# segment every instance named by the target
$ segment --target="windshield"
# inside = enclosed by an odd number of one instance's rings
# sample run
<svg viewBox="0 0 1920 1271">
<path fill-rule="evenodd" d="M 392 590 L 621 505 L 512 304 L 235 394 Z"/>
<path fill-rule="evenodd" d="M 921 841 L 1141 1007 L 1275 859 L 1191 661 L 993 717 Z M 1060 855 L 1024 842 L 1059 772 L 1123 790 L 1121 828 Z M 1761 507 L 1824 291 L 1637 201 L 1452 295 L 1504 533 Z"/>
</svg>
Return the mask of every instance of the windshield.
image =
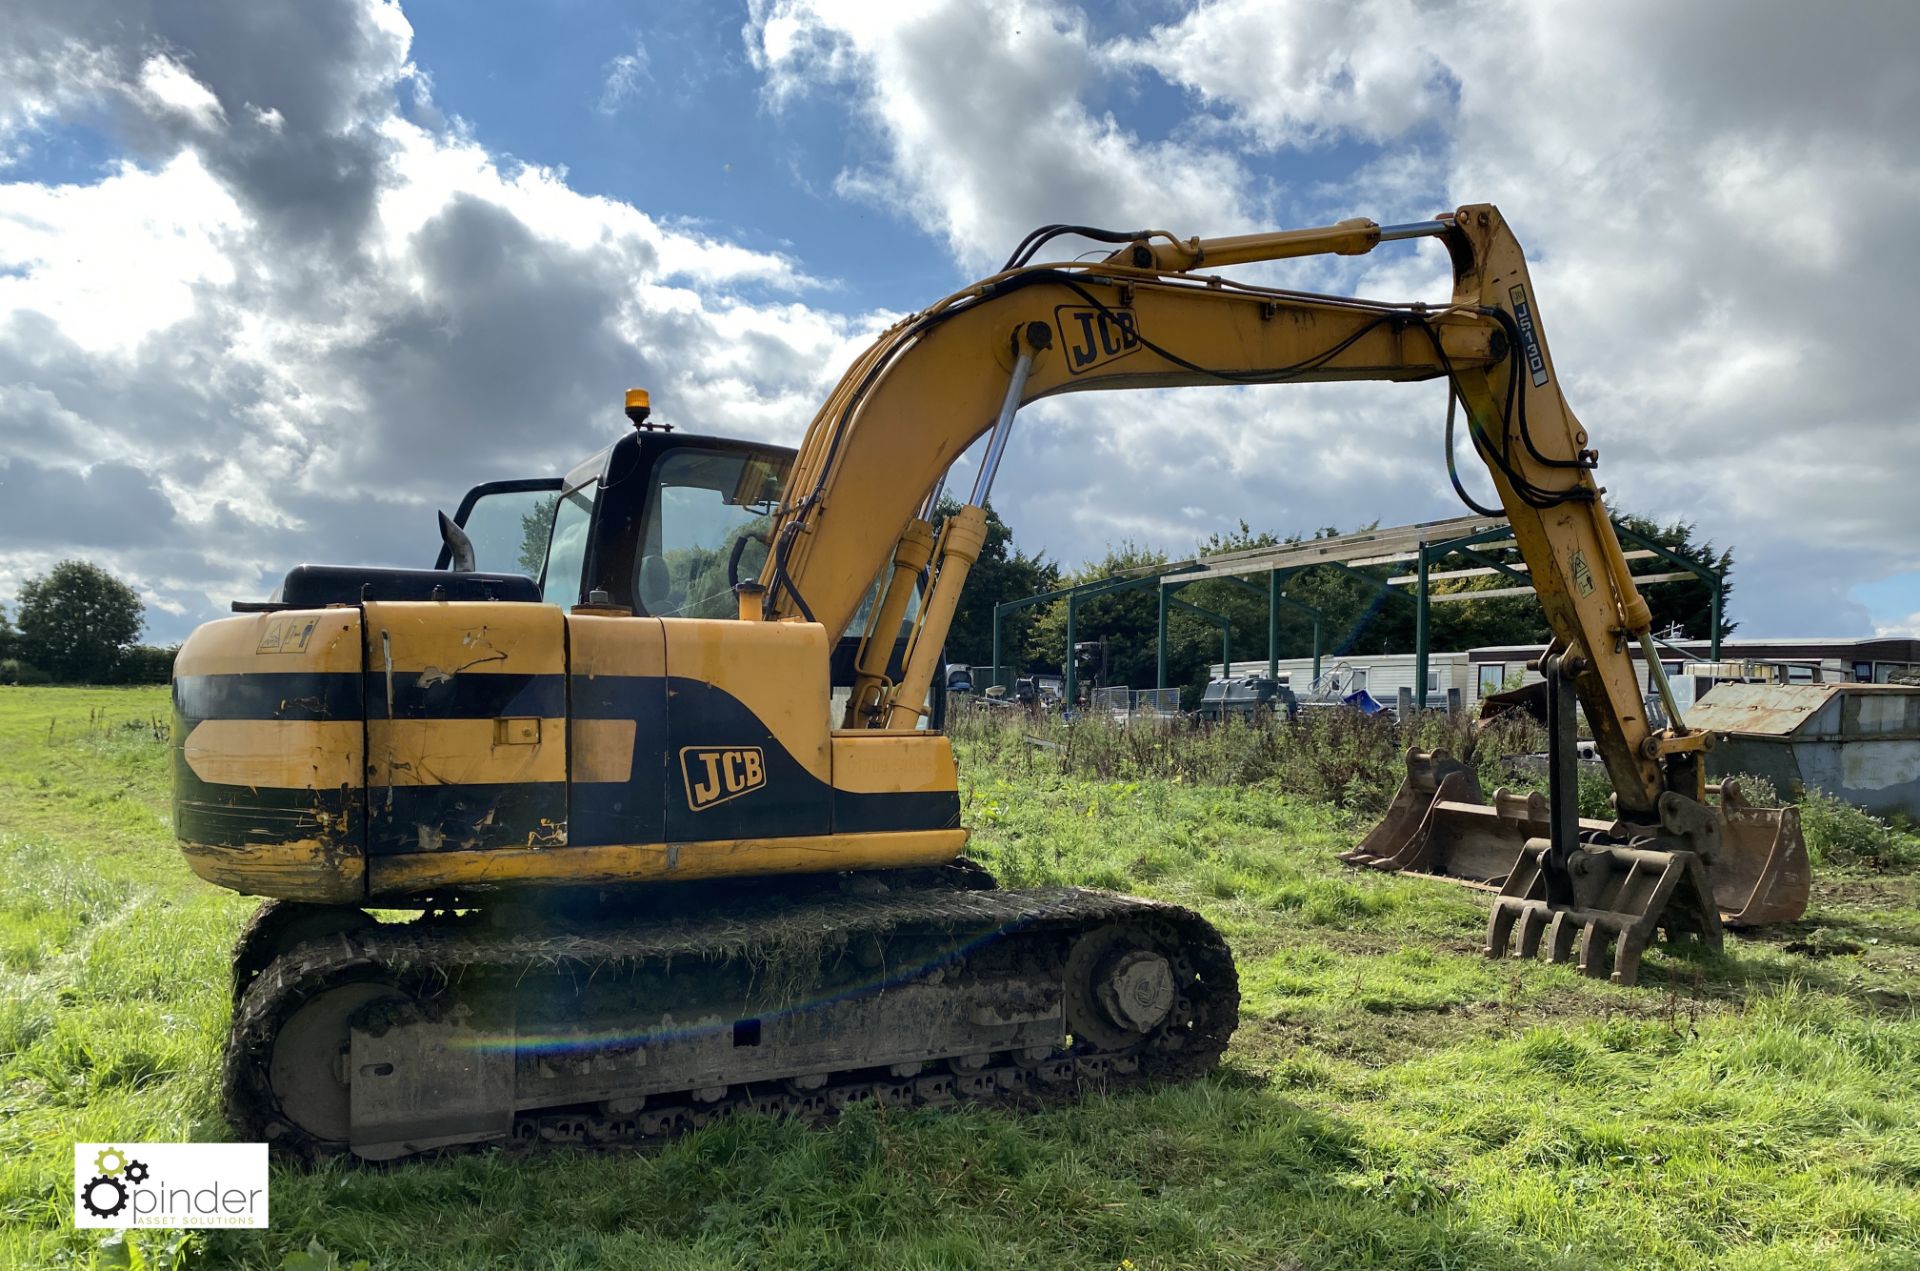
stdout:
<svg viewBox="0 0 1920 1271">
<path fill-rule="evenodd" d="M 745 539 L 734 578 L 756 579 L 768 555 L 766 542 L 789 460 L 784 454 L 682 447 L 669 450 L 656 464 L 653 496 L 634 581 L 634 594 L 644 612 L 662 617 L 733 618 L 739 613 L 728 568 L 736 545 Z"/>
</svg>

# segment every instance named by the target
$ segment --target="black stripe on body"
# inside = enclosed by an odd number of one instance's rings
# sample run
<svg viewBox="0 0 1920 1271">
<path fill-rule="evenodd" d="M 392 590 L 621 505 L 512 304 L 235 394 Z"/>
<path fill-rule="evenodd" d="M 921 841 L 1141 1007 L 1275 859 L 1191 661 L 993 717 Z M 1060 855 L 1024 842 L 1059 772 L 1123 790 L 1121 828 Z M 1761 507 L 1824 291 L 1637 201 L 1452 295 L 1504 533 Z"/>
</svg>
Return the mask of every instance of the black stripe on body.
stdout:
<svg viewBox="0 0 1920 1271">
<path fill-rule="evenodd" d="M 566 714 L 566 677 L 559 675 L 488 674 L 467 672 L 437 679 L 418 671 L 396 671 L 392 677 L 392 700 L 389 708 L 386 672 L 377 666 L 367 672 L 365 687 L 367 716 L 372 719 L 416 719 L 522 717 L 558 718 Z"/>
<path fill-rule="evenodd" d="M 833 793 L 833 828 L 836 833 L 863 833 L 908 830 L 931 830 L 960 828 L 959 794 L 954 790 L 874 793 L 855 793 L 836 789 Z"/>
<path fill-rule="evenodd" d="M 667 734 L 665 788 L 665 835 L 667 842 L 820 836 L 831 832 L 831 787 L 817 778 L 778 742 L 767 725 L 737 698 L 716 685 L 685 677 L 667 677 Z M 690 805 L 680 755 L 687 747 L 714 748 L 759 747 L 764 754 L 764 785 L 698 811 Z"/>
<path fill-rule="evenodd" d="M 362 678 L 359 673 L 263 672 L 255 673 L 176 676 L 172 683 L 173 708 L 189 725 L 204 720 L 357 720 L 362 718 Z"/>
<path fill-rule="evenodd" d="M 377 669 L 363 676 L 358 672 L 253 672 L 236 674 L 179 676 L 173 682 L 174 709 L 189 720 L 321 720 L 530 717 L 557 718 L 566 713 L 565 676 L 465 673 L 437 679 L 417 670 L 397 671 L 392 675 L 392 699 L 389 711 L 386 673 Z"/>
<path fill-rule="evenodd" d="M 573 707 L 579 719 L 633 719 L 636 723 L 632 770 L 626 783 L 574 783 L 569 843 L 580 845 L 701 841 L 958 828 L 960 820 L 957 790 L 860 794 L 839 790 L 818 779 L 785 750 L 746 704 L 717 686 L 688 677 L 575 677 Z M 767 767 L 765 786 L 704 810 L 690 808 L 678 757 L 683 747 L 760 747 Z"/>
<path fill-rule="evenodd" d="M 176 836 L 183 841 L 203 846 L 238 847 L 312 839 L 323 841 L 350 855 L 357 855 L 364 831 L 364 791 L 354 788 L 316 790 L 242 786 L 204 782 L 186 763 L 179 743 L 174 748 L 173 812 Z M 176 736 L 184 738 L 187 729 L 176 724 Z"/>
<path fill-rule="evenodd" d="M 375 787 L 368 791 L 367 854 L 376 857 L 443 851 L 556 847 L 566 841 L 566 788 L 563 782 Z"/>
<path fill-rule="evenodd" d="M 574 719 L 634 719 L 632 764 L 625 782 L 402 786 L 320 791 L 220 785 L 200 781 L 176 751 L 174 804 L 177 836 L 189 842 L 223 847 L 318 838 L 369 855 L 554 845 L 560 832 L 575 845 L 643 844 L 957 828 L 960 819 L 957 791 L 858 793 L 836 789 L 807 771 L 743 702 L 719 687 L 689 678 L 584 676 L 572 679 Z M 178 739 L 202 719 L 352 720 L 361 718 L 361 695 L 375 719 L 387 719 L 383 672 L 358 673 L 268 673 L 179 677 L 174 684 Z M 566 713 L 567 680 L 559 676 L 461 674 L 422 687 L 418 671 L 395 675 L 394 717 L 424 719 L 492 718 L 508 714 L 552 718 Z M 767 766 L 765 786 L 702 811 L 690 808 L 677 756 L 684 747 L 759 746 Z"/>
<path fill-rule="evenodd" d="M 667 747 L 667 680 L 663 677 L 605 676 L 575 676 L 571 681 L 573 719 L 578 720 L 634 720 L 635 732 L 628 773 L 621 782 L 575 782 L 570 789 L 569 842 L 586 845 L 658 843 L 665 840 L 665 813 L 669 767 Z M 571 750 L 569 758 L 570 772 L 576 771 L 578 750 Z"/>
</svg>

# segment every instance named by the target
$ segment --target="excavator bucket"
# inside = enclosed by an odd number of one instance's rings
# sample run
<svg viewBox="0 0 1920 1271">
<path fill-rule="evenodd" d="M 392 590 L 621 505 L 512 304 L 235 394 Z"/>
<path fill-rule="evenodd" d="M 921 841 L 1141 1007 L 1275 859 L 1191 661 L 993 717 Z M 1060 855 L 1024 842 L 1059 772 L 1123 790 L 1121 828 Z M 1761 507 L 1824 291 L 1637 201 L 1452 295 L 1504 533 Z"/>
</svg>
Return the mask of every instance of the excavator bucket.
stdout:
<svg viewBox="0 0 1920 1271">
<path fill-rule="evenodd" d="M 1746 801 L 1730 777 L 1718 785 L 1723 826 L 1720 852 L 1710 871 L 1716 904 L 1727 926 L 1750 927 L 1797 921 L 1804 913 L 1810 896 L 1810 863 L 1797 807 L 1757 808 Z"/>
<path fill-rule="evenodd" d="M 1407 774 L 1379 824 L 1341 860 L 1356 866 L 1426 875 L 1498 893 L 1489 927 L 1487 954 L 1529 956 L 1544 950 L 1554 962 L 1577 956 L 1581 971 L 1631 985 L 1646 944 L 1659 932 L 1697 937 L 1718 949 L 1722 925 L 1741 927 L 1796 920 L 1804 911 L 1809 892 L 1809 865 L 1796 809 L 1757 809 L 1746 802 L 1730 780 L 1719 785 L 1717 850 L 1706 853 L 1655 848 L 1650 838 L 1626 839 L 1615 822 L 1582 818 L 1577 826 L 1582 848 L 1572 861 L 1576 902 L 1572 908 L 1548 905 L 1542 858 L 1551 835 L 1550 807 L 1544 795 L 1497 790 L 1490 801 L 1483 796 L 1472 768 L 1445 752 L 1413 749 L 1407 755 Z M 1609 945 L 1615 950 L 1610 968 L 1604 952 Z"/>
<path fill-rule="evenodd" d="M 1428 868 L 1423 860 L 1416 863 L 1426 842 L 1434 805 L 1443 799 L 1484 803 L 1472 769 L 1443 750 L 1428 752 L 1413 747 L 1406 754 L 1407 773 L 1388 806 L 1384 816 L 1355 849 L 1339 854 L 1342 862 L 1390 871 L 1416 868 L 1419 872 L 1444 873 L 1443 869 Z M 1439 787 L 1450 782 L 1448 793 L 1442 797 Z"/>
<path fill-rule="evenodd" d="M 1514 869 L 1526 840 L 1549 834 L 1547 805 L 1543 795 L 1515 795 L 1501 788 L 1491 804 L 1482 793 L 1473 769 L 1444 750 L 1429 752 L 1414 748 L 1406 754 L 1407 773 L 1383 818 L 1356 847 L 1339 857 L 1348 864 L 1393 872 L 1415 872 L 1497 892 Z M 1592 826 L 1604 829 L 1607 823 L 1595 822 Z"/>
</svg>

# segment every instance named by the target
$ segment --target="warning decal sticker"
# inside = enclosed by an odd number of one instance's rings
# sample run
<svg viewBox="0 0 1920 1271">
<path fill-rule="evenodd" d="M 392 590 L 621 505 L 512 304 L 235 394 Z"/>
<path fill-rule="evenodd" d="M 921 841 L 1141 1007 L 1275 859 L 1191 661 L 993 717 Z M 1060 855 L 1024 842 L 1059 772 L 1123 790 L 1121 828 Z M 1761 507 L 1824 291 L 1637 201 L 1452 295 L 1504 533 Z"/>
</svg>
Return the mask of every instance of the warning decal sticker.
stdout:
<svg viewBox="0 0 1920 1271">
<path fill-rule="evenodd" d="M 1595 586 L 1593 576 L 1582 552 L 1576 548 L 1570 555 L 1570 573 L 1572 583 L 1577 593 L 1583 598 L 1591 594 Z"/>
</svg>

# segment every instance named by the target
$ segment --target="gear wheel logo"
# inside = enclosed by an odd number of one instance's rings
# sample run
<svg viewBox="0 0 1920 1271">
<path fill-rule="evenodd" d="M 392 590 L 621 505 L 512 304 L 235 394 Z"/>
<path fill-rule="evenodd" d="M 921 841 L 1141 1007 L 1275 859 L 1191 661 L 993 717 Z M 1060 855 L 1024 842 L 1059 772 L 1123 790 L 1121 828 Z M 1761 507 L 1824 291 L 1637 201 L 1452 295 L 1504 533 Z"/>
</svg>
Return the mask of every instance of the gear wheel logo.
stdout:
<svg viewBox="0 0 1920 1271">
<path fill-rule="evenodd" d="M 109 1177 L 118 1175 L 126 1169 L 127 1163 L 124 1153 L 116 1147 L 108 1147 L 97 1153 L 95 1159 L 95 1168 L 102 1175 Z"/>
<path fill-rule="evenodd" d="M 95 1218 L 108 1219 L 118 1215 L 128 1204 L 128 1194 L 125 1185 L 117 1178 L 103 1173 L 91 1179 L 81 1190 L 80 1202 Z"/>
<path fill-rule="evenodd" d="M 128 1182 L 138 1185 L 144 1183 L 149 1176 L 148 1166 L 143 1162 L 135 1160 L 128 1163 L 125 1170 L 125 1177 Z"/>
</svg>

